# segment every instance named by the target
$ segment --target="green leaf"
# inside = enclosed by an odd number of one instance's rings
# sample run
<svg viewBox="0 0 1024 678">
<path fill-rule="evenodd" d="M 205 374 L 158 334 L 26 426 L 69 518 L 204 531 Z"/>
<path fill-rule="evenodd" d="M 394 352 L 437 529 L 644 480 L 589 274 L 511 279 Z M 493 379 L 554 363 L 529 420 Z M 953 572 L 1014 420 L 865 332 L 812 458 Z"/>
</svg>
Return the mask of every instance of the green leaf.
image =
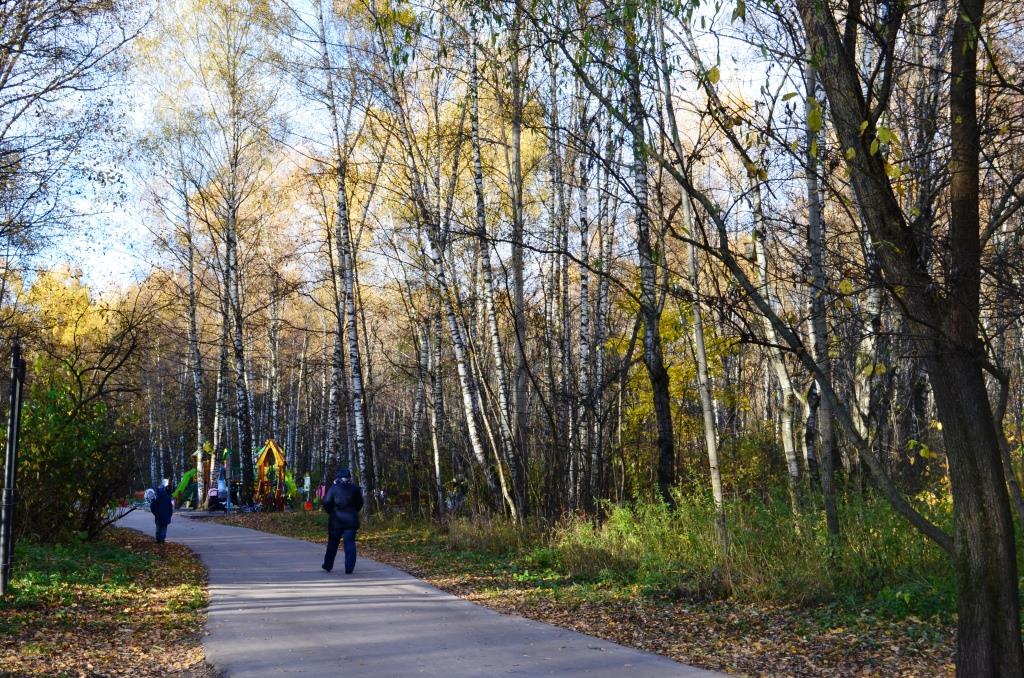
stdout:
<svg viewBox="0 0 1024 678">
<path fill-rule="evenodd" d="M 714 66 L 708 71 L 707 78 L 710 84 L 714 85 L 718 83 L 720 79 L 720 70 L 718 66 Z"/>
<path fill-rule="evenodd" d="M 737 5 L 733 12 L 731 21 L 735 22 L 736 19 L 740 19 L 741 21 L 745 21 L 746 5 L 745 0 L 737 0 Z"/>
<path fill-rule="evenodd" d="M 869 153 L 872 157 L 877 154 L 879 147 L 879 139 L 876 137 L 872 142 L 869 149 Z"/>
<path fill-rule="evenodd" d="M 796 92 L 791 92 L 784 94 L 782 97 L 782 101 L 788 101 L 792 99 L 798 95 L 798 93 Z"/>
<path fill-rule="evenodd" d="M 892 134 L 890 129 L 885 127 L 879 127 L 876 136 L 876 140 L 882 143 L 887 144 L 891 142 L 892 138 Z"/>
<path fill-rule="evenodd" d="M 813 98 L 811 101 L 811 107 L 807 116 L 807 123 L 808 127 L 812 133 L 816 133 L 821 129 L 822 115 L 820 104 L 819 105 Z"/>
</svg>

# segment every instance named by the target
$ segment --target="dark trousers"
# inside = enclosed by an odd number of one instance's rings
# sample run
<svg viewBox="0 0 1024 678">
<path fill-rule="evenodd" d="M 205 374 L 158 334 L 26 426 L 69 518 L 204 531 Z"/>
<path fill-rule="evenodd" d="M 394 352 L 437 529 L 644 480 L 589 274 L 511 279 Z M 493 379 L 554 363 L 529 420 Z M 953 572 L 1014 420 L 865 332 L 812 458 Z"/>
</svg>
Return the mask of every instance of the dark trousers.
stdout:
<svg viewBox="0 0 1024 678">
<path fill-rule="evenodd" d="M 333 569 L 334 564 L 340 541 L 344 542 L 345 570 L 346 574 L 351 574 L 354 568 L 356 560 L 356 529 L 344 529 L 341 534 L 329 533 L 326 552 L 323 565 L 324 569 L 329 571 Z"/>
<path fill-rule="evenodd" d="M 161 543 L 165 541 L 167 532 L 168 524 L 156 523 L 156 541 Z"/>
</svg>

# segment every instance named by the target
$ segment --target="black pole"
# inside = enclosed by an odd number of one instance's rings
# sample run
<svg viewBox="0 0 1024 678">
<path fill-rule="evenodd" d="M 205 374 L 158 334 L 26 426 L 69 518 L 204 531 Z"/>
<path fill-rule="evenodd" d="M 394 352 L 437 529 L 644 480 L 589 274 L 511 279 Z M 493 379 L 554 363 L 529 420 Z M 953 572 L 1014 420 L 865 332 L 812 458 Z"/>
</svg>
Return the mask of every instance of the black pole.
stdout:
<svg viewBox="0 0 1024 678">
<path fill-rule="evenodd" d="M 0 596 L 5 596 L 9 587 L 14 544 L 15 478 L 20 422 L 22 391 L 25 375 L 25 363 L 21 356 L 20 344 L 15 343 L 13 347 L 9 418 L 5 462 L 5 481 L 2 493 L 2 513 L 0 525 Z"/>
</svg>

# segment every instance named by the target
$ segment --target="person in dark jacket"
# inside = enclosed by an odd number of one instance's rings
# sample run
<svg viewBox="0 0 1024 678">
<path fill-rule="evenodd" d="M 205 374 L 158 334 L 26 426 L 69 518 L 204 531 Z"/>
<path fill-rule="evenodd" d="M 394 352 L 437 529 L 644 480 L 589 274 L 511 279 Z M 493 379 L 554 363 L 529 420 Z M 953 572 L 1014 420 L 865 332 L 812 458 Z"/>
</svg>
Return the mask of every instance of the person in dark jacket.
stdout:
<svg viewBox="0 0 1024 678">
<path fill-rule="evenodd" d="M 334 484 L 327 491 L 322 502 L 322 508 L 329 513 L 328 538 L 327 548 L 322 568 L 329 573 L 333 568 L 340 541 L 344 541 L 345 567 L 345 574 L 353 573 L 356 560 L 356 532 L 360 526 L 359 513 L 363 506 L 364 501 L 361 488 L 353 482 L 350 470 L 344 467 L 338 471 Z"/>
<path fill-rule="evenodd" d="M 156 542 L 163 543 L 166 538 L 167 528 L 172 519 L 173 509 L 172 497 L 165 486 L 161 485 L 156 490 L 156 496 L 151 502 L 150 509 L 155 518 L 156 528 Z"/>
</svg>

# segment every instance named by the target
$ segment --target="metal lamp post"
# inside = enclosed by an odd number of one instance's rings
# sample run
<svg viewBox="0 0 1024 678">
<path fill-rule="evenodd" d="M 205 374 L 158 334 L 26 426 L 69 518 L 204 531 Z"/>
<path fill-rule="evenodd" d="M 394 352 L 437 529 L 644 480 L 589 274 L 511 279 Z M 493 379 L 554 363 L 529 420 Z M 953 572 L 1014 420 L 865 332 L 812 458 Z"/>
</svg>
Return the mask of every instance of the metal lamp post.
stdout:
<svg viewBox="0 0 1024 678">
<path fill-rule="evenodd" d="M 15 343 L 12 354 L 12 366 L 9 419 L 5 461 L 5 479 L 2 495 L 2 513 L 0 525 L 0 596 L 6 595 L 10 580 L 14 543 L 15 481 L 22 398 L 22 391 L 25 375 L 25 362 L 21 357 L 20 345 Z"/>
</svg>

